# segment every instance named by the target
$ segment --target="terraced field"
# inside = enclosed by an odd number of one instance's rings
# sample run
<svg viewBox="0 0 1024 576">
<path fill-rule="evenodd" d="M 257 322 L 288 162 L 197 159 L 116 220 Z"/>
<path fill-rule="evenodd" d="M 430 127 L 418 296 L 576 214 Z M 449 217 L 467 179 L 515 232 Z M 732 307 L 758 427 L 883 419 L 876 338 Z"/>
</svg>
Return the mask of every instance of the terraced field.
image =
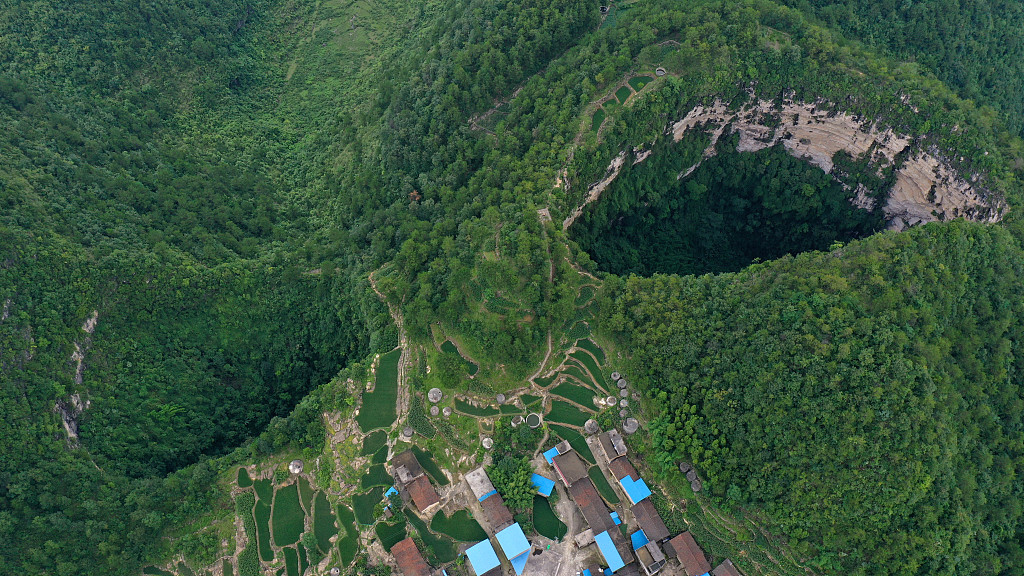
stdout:
<svg viewBox="0 0 1024 576">
<path fill-rule="evenodd" d="M 374 454 L 382 447 L 386 445 L 387 441 L 387 433 L 383 430 L 377 430 L 364 437 L 360 455 L 368 456 Z"/>
<path fill-rule="evenodd" d="M 359 523 L 365 525 L 370 525 L 374 523 L 373 510 L 377 503 L 381 502 L 385 488 L 384 486 L 377 486 L 365 493 L 354 495 L 352 499 L 355 516 Z"/>
<path fill-rule="evenodd" d="M 448 485 L 449 481 L 435 461 L 433 455 L 430 451 L 421 449 L 419 446 L 413 446 L 412 450 L 417 460 L 431 478 L 433 482 L 440 486 Z"/>
<path fill-rule="evenodd" d="M 334 523 L 336 519 L 329 502 L 327 498 L 323 492 L 317 492 L 314 500 L 313 511 L 314 522 L 313 526 L 318 548 L 321 552 L 327 554 L 330 550 L 330 538 L 337 534 L 338 530 Z"/>
<path fill-rule="evenodd" d="M 383 546 L 389 552 L 394 545 L 406 537 L 406 521 L 403 519 L 393 524 L 388 524 L 383 522 L 379 523 L 375 526 L 375 531 Z"/>
<path fill-rule="evenodd" d="M 303 530 L 305 515 L 300 503 L 298 487 L 297 482 L 277 489 L 273 505 L 272 512 L 273 542 L 280 547 L 291 545 L 297 543 Z"/>
<path fill-rule="evenodd" d="M 442 510 L 436 513 L 431 522 L 430 528 L 436 532 L 446 534 L 456 540 L 464 542 L 477 542 L 487 538 L 487 534 L 476 520 L 470 517 L 469 512 L 464 509 L 456 512 L 449 519 Z"/>
<path fill-rule="evenodd" d="M 570 445 L 586 460 L 593 465 L 596 461 L 595 458 L 583 435 L 575 429 L 555 424 L 549 424 L 550 431 L 560 438 L 569 441 Z"/>
<path fill-rule="evenodd" d="M 397 418 L 396 410 L 398 387 L 398 365 L 402 352 L 401 347 L 396 349 L 381 356 L 376 373 L 374 390 L 370 393 L 364 393 L 362 406 L 356 419 L 360 427 L 364 432 L 378 428 L 389 427 Z"/>
<path fill-rule="evenodd" d="M 618 504 L 620 500 L 617 494 L 608 481 L 601 469 L 597 466 L 592 466 L 588 471 L 588 475 L 603 498 L 610 504 Z"/>
<path fill-rule="evenodd" d="M 477 407 L 460 399 L 455 399 L 455 409 L 458 411 L 468 415 L 483 417 L 487 417 L 496 415 L 500 413 L 500 409 L 488 406 L 486 407 Z"/>
<path fill-rule="evenodd" d="M 552 394 L 572 401 L 589 408 L 594 406 L 593 398 L 601 395 L 589 388 L 575 384 L 564 382 L 551 390 Z"/>
</svg>

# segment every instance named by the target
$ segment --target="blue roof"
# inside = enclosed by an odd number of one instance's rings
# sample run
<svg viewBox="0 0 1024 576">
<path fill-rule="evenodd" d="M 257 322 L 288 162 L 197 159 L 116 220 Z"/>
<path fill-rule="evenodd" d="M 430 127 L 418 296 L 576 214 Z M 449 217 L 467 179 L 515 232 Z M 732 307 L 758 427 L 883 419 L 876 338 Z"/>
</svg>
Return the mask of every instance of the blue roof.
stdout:
<svg viewBox="0 0 1024 576">
<path fill-rule="evenodd" d="M 393 494 L 397 494 L 400 492 L 393 486 L 389 488 L 387 492 L 385 492 L 384 497 L 385 499 L 389 497 Z"/>
<path fill-rule="evenodd" d="M 505 556 L 511 560 L 523 553 L 530 551 L 530 544 L 525 535 L 519 523 L 514 523 L 496 534 L 495 536 Z"/>
<path fill-rule="evenodd" d="M 493 490 L 479 498 L 479 501 L 482 502 L 491 496 L 497 494 L 497 490 Z"/>
<path fill-rule="evenodd" d="M 553 447 L 543 453 L 543 454 L 549 465 L 553 463 L 553 458 L 559 454 L 557 447 Z"/>
<path fill-rule="evenodd" d="M 612 519 L 617 527 L 619 525 L 621 524 L 621 520 L 617 512 L 614 511 L 610 513 L 611 520 Z"/>
<path fill-rule="evenodd" d="M 465 551 L 471 567 L 476 575 L 479 576 L 499 566 L 500 562 L 490 540 L 484 540 L 474 545 Z"/>
<path fill-rule="evenodd" d="M 531 479 L 533 484 L 541 495 L 545 497 L 549 497 L 555 485 L 555 481 L 536 473 L 533 473 Z"/>
<path fill-rule="evenodd" d="M 642 478 L 634 481 L 630 476 L 621 479 L 620 483 L 632 503 L 635 504 L 652 495 L 652 493 Z"/>
<path fill-rule="evenodd" d="M 529 558 L 529 553 L 525 552 L 514 558 L 510 561 L 517 575 L 521 576 L 525 568 L 527 562 Z"/>
<path fill-rule="evenodd" d="M 584 569 L 582 573 L 583 575 L 584 576 L 592 576 L 591 571 L 588 569 Z"/>
<path fill-rule="evenodd" d="M 610 569 L 606 568 L 602 570 L 604 571 L 603 572 L 604 576 L 611 576 L 612 573 Z"/>
<path fill-rule="evenodd" d="M 625 566 L 625 563 L 620 555 L 611 539 L 607 530 L 595 536 L 595 540 L 602 555 L 608 564 L 611 572 L 615 572 Z"/>
<path fill-rule="evenodd" d="M 645 533 L 641 530 L 638 530 L 632 534 L 631 533 L 631 538 L 633 549 L 636 550 L 640 548 L 649 543 L 649 540 Z"/>
</svg>

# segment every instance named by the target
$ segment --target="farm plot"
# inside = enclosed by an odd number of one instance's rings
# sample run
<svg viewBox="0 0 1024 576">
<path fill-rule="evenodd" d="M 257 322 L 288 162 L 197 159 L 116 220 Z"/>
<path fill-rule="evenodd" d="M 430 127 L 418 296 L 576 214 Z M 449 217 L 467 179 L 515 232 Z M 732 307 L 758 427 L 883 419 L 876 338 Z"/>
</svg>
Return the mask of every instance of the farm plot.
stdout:
<svg viewBox="0 0 1024 576">
<path fill-rule="evenodd" d="M 468 511 L 464 509 L 456 512 L 450 518 L 445 515 L 443 511 L 436 513 L 430 525 L 431 529 L 439 533 L 445 534 L 458 541 L 467 542 L 475 542 L 483 540 L 487 538 L 486 533 L 475 519 L 471 518 Z"/>
<path fill-rule="evenodd" d="M 554 540 L 558 540 L 565 536 L 567 527 L 554 513 L 547 498 L 536 495 L 534 497 L 533 512 L 534 526 L 540 534 Z"/>
<path fill-rule="evenodd" d="M 314 501 L 313 511 L 314 525 L 314 534 L 317 540 L 317 544 L 320 551 L 325 554 L 330 551 L 330 538 L 337 534 L 338 530 L 335 524 L 335 516 L 328 500 L 323 492 L 317 492 Z"/>
<path fill-rule="evenodd" d="M 374 392 L 363 394 L 363 403 L 357 418 L 360 428 L 364 431 L 390 426 L 397 418 L 396 408 L 398 387 L 398 365 L 402 352 L 401 347 L 381 356 L 376 373 Z"/>
<path fill-rule="evenodd" d="M 435 461 L 433 455 L 430 451 L 424 450 L 419 447 L 414 445 L 412 450 L 417 460 L 434 482 L 440 486 L 448 485 L 449 481 Z"/>
<path fill-rule="evenodd" d="M 588 474 L 601 496 L 610 504 L 617 504 L 621 501 L 618 496 L 609 483 L 601 469 L 597 466 L 593 466 L 588 470 Z"/>
<path fill-rule="evenodd" d="M 594 406 L 593 398 L 600 395 L 591 389 L 583 386 L 566 382 L 563 382 L 550 391 L 552 394 L 575 402 L 585 407 L 589 408 Z"/>
<path fill-rule="evenodd" d="M 303 530 L 305 515 L 300 503 L 297 483 L 293 483 L 276 490 L 272 511 L 273 531 L 273 540 L 276 545 L 282 547 L 297 543 Z"/>
</svg>

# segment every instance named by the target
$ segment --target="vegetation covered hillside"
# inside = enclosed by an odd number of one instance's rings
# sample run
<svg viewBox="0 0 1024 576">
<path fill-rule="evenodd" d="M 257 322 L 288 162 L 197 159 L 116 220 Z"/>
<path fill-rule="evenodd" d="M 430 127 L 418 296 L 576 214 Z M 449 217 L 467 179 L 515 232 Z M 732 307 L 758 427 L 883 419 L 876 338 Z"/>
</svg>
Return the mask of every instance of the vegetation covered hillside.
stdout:
<svg viewBox="0 0 1024 576">
<path fill-rule="evenodd" d="M 879 235 L 822 253 L 803 254 L 717 276 L 632 278 L 619 285 L 622 291 L 609 307 L 608 326 L 629 340 L 652 399 L 666 408 L 652 426 L 658 457 L 669 467 L 682 458 L 704 470 L 712 490 L 726 507 L 760 507 L 782 526 L 796 550 L 817 551 L 822 569 L 846 573 L 893 574 L 1015 573 L 1022 570 L 1020 469 L 1024 462 L 1020 357 L 1015 347 L 1021 336 L 1020 307 L 1022 252 L 1005 230 L 955 223 Z"/>
<path fill-rule="evenodd" d="M 479 456 L 468 449 L 489 429 L 464 415 L 488 417 L 520 409 L 470 403 L 517 390 L 520 403 L 562 419 L 547 431 L 581 444 L 580 426 L 591 416 L 610 423 L 620 416 L 591 402 L 604 369 L 634 369 L 646 395 L 634 405 L 665 469 L 684 458 L 695 462 L 712 496 L 691 500 L 724 513 L 750 510 L 769 547 L 820 573 L 1015 573 L 1021 565 L 1021 449 L 1016 358 L 1022 150 L 1012 89 L 1022 81 L 1012 39 L 995 48 L 1018 18 L 992 19 L 985 10 L 955 35 L 962 45 L 923 67 L 893 59 L 929 53 L 937 40 L 914 32 L 941 3 L 917 3 L 900 35 L 874 36 L 834 8 L 760 0 L 640 0 L 618 3 L 606 14 L 586 0 L 212 0 L 169 3 L 37 0 L 0 5 L 0 511 L 0 574 L 136 574 L 154 564 L 255 575 L 260 564 L 246 518 L 267 516 L 272 461 L 302 457 L 323 509 L 369 521 L 386 481 L 384 446 L 408 423 L 421 446 L 466 451 L 459 467 Z M 942 222 L 903 234 L 887 233 L 880 213 L 851 208 L 851 189 L 779 147 L 746 155 L 726 133 L 714 158 L 684 180 L 676 164 L 701 156 L 705 140 L 670 141 L 669 127 L 695 107 L 720 100 L 735 108 L 756 99 L 828 103 L 830 113 L 868 118 L 945 162 L 986 201 L 1010 204 L 1002 222 L 986 225 Z M 356 556 L 358 528 L 351 519 L 336 544 L 309 531 L 277 553 L 342 559 L 348 573 L 368 576 L 375 568 Z M 837 155 L 836 159 L 880 200 L 893 177 Z M 601 198 L 589 192 L 615 158 L 640 159 Z M 523 388 L 551 386 L 556 373 L 575 380 L 554 408 Z M 443 388 L 457 415 L 428 417 L 422 398 L 433 385 Z M 240 464 L 270 476 L 243 497 Z M 943 76 L 952 54 L 962 53 L 964 75 Z"/>
</svg>

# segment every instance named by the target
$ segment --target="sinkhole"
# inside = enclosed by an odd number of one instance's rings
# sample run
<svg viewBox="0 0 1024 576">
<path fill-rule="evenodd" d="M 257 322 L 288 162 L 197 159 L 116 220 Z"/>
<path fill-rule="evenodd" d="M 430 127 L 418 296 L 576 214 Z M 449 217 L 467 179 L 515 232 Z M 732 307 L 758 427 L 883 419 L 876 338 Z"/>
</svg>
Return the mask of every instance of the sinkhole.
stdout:
<svg viewBox="0 0 1024 576">
<path fill-rule="evenodd" d="M 569 230 L 571 238 L 588 253 L 601 270 L 619 275 L 666 273 L 686 275 L 737 271 L 755 262 L 813 250 L 827 250 L 836 241 L 844 242 L 869 235 L 885 227 L 882 209 L 860 209 L 852 203 L 858 183 L 876 191 L 886 189 L 878 177 L 856 165 L 848 158 L 835 158 L 837 167 L 845 167 L 845 185 L 805 160 L 791 156 L 781 144 L 755 152 L 737 152 L 738 135 L 720 139 L 715 154 L 687 174 L 702 156 L 707 139 L 689 139 L 676 144 L 660 143 L 642 163 L 627 160 L 616 178 L 604 191 L 599 199 L 586 207 Z M 883 204 L 877 195 L 872 198 L 874 206 Z"/>
</svg>

